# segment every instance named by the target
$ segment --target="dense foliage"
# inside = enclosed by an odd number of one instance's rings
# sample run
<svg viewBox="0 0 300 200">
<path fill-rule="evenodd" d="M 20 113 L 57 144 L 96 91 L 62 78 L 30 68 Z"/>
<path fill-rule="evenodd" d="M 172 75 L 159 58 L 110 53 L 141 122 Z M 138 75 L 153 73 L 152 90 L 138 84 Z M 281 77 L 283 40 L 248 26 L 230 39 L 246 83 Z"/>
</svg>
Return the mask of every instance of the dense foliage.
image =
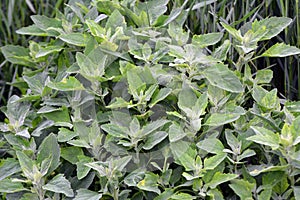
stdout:
<svg viewBox="0 0 300 200">
<path fill-rule="evenodd" d="M 268 90 L 274 73 L 269 68 L 258 70 L 254 63 L 259 59 L 300 55 L 300 49 L 283 43 L 277 43 L 265 50 L 260 48 L 291 24 L 293 20 L 286 17 L 271 17 L 246 23 L 237 30 L 223 21 L 218 22 L 221 31 L 204 34 L 194 34 L 184 27 L 188 15 L 192 12 L 215 2 L 211 1 L 196 3 L 190 8 L 187 0 L 182 5 L 171 8 L 168 0 L 155 0 L 146 2 L 97 0 L 86 4 L 71 1 L 65 8 L 63 13 L 58 10 L 55 18 L 38 15 L 30 16 L 34 24 L 17 30 L 18 34 L 49 38 L 43 41 L 29 40 L 29 48 L 9 44 L 0 49 L 7 62 L 23 67 L 23 75 L 13 83 L 23 95 L 12 95 L 2 110 L 6 117 L 5 122 L 0 124 L 1 137 L 0 190 L 2 199 L 73 199 L 77 200 L 92 199 L 156 199 L 300 199 L 300 188 L 299 184 L 300 164 L 300 102 L 286 101 L 278 97 L 277 89 Z"/>
</svg>

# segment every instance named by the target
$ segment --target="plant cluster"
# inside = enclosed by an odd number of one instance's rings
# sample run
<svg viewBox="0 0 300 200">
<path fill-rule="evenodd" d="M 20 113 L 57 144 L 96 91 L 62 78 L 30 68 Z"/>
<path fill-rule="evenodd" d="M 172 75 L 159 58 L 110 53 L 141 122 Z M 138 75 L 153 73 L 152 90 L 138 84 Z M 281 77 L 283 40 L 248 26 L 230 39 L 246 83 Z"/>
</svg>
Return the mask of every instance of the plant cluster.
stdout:
<svg viewBox="0 0 300 200">
<path fill-rule="evenodd" d="M 6 45 L 0 49 L 7 61 L 23 67 L 23 75 L 12 84 L 22 92 L 22 96 L 13 95 L 1 110 L 6 116 L 5 122 L 0 124 L 1 161 L 0 166 L 0 198 L 5 199 L 35 200 L 52 199 L 98 200 L 103 199 L 147 199 L 151 200 L 172 199 L 300 199 L 300 149 L 300 102 L 285 101 L 279 98 L 276 89 L 268 90 L 274 73 L 269 69 L 258 70 L 254 64 L 258 58 L 283 57 L 300 54 L 300 49 L 283 43 L 275 44 L 263 52 L 259 52 L 259 46 L 277 35 L 292 23 L 292 19 L 285 17 L 273 17 L 246 23 L 238 30 L 223 22 L 219 23 L 223 31 L 197 35 L 183 28 L 188 14 L 193 11 L 186 7 L 188 0 L 181 5 L 168 9 L 169 0 L 157 0 L 138 2 L 129 0 L 117 1 L 96 0 L 85 4 L 70 0 L 63 13 L 58 10 L 55 18 L 38 15 L 31 16 L 33 25 L 19 29 L 17 33 L 30 36 L 49 37 L 46 41 L 41 42 L 30 40 L 28 48 L 12 45 Z M 232 59 L 231 54 L 238 54 L 237 59 Z M 207 4 L 197 3 L 199 9 Z"/>
</svg>

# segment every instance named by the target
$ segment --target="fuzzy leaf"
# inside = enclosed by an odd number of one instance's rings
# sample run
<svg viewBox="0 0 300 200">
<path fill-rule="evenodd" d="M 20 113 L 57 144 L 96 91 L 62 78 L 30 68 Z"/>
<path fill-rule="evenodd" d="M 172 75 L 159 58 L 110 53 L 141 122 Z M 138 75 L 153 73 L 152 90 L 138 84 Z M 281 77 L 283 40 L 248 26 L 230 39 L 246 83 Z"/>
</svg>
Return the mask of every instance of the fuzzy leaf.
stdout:
<svg viewBox="0 0 300 200">
<path fill-rule="evenodd" d="M 218 32 L 214 33 L 210 33 L 201 35 L 194 35 L 192 41 L 195 45 L 199 45 L 202 48 L 213 45 L 219 42 L 221 39 L 223 35 L 223 33 L 219 33 Z"/>
<path fill-rule="evenodd" d="M 234 74 L 234 72 L 229 69 L 228 68 L 226 65 L 222 64 L 216 64 L 214 65 L 209 67 L 203 71 L 203 75 L 208 79 L 209 83 L 215 86 L 230 92 L 236 93 L 240 93 L 244 91 L 243 86 L 240 81 L 238 77 Z"/>
<path fill-rule="evenodd" d="M 74 195 L 73 190 L 72 190 L 70 182 L 65 178 L 63 174 L 58 174 L 45 185 L 42 188 L 45 190 L 51 191 L 55 193 L 62 193 L 66 195 L 68 197 L 73 197 Z"/>
<path fill-rule="evenodd" d="M 102 196 L 102 194 L 97 193 L 99 192 L 90 191 L 92 190 L 83 189 L 79 189 L 78 191 L 77 189 L 77 194 L 73 200 L 100 200 Z"/>
<path fill-rule="evenodd" d="M 251 129 L 257 134 L 252 136 L 251 136 L 246 139 L 249 140 L 250 140 L 260 144 L 266 145 L 272 147 L 272 149 L 277 149 L 279 148 L 280 140 L 279 136 L 271 131 L 265 128 L 256 126 L 251 126 Z"/>
<path fill-rule="evenodd" d="M 47 86 L 53 89 L 61 91 L 69 91 L 84 90 L 84 88 L 82 84 L 74 77 L 70 76 L 69 78 L 65 78 L 63 79 L 59 82 L 48 82 Z"/>
<path fill-rule="evenodd" d="M 208 186 L 213 189 L 217 187 L 219 185 L 223 183 L 237 178 L 239 176 L 236 174 L 224 174 L 220 172 L 216 172 L 216 174 L 214 175 L 209 183 L 207 183 Z"/>
<path fill-rule="evenodd" d="M 300 54 L 300 49 L 296 47 L 292 46 L 282 43 L 277 43 L 264 52 L 261 56 L 268 57 L 284 57 L 294 55 Z"/>
</svg>

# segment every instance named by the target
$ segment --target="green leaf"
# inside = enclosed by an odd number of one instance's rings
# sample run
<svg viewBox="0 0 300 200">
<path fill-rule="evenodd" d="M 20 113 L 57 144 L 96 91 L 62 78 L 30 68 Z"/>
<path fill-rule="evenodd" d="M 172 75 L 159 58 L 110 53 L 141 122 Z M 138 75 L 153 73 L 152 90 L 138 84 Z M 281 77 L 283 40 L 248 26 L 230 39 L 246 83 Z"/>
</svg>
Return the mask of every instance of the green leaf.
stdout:
<svg viewBox="0 0 300 200">
<path fill-rule="evenodd" d="M 52 30 L 52 31 L 49 30 L 53 29 L 57 29 L 61 28 L 62 30 L 62 22 L 59 20 L 54 18 L 50 18 L 43 15 L 32 15 L 31 18 L 35 25 L 41 29 L 45 31 L 49 32 L 55 36 L 57 36 L 57 32 Z"/>
<path fill-rule="evenodd" d="M 31 67 L 35 66 L 35 64 L 32 60 L 29 54 L 29 49 L 21 46 L 7 45 L 2 47 L 1 48 L 2 54 L 3 54 L 6 60 L 14 64 L 17 64 L 26 66 Z"/>
<path fill-rule="evenodd" d="M 65 48 L 61 46 L 48 46 L 44 48 L 41 48 L 35 56 L 37 58 L 39 58 L 47 55 L 53 53 L 59 52 Z"/>
<path fill-rule="evenodd" d="M 268 172 L 285 171 L 288 167 L 288 165 L 276 166 L 270 166 L 261 165 L 257 166 L 251 166 L 251 170 L 250 168 L 249 173 L 252 176 L 256 176 L 262 173 Z"/>
<path fill-rule="evenodd" d="M 151 99 L 151 103 L 150 101 L 149 107 L 151 108 L 159 102 L 165 99 L 172 91 L 172 89 L 168 88 L 163 88 L 161 89 L 160 89 L 158 93 L 154 94 L 152 98 Z"/>
<path fill-rule="evenodd" d="M 226 24 L 222 22 L 220 22 L 221 24 L 226 30 L 228 32 L 236 39 L 241 42 L 243 41 L 243 38 L 241 34 L 240 30 L 237 30 L 233 28 L 229 25 Z"/>
<path fill-rule="evenodd" d="M 110 31 L 115 32 L 116 28 L 119 27 L 126 27 L 126 22 L 124 17 L 116 8 L 111 14 L 108 19 L 106 24 L 105 29 L 108 30 L 110 29 Z"/>
<path fill-rule="evenodd" d="M 91 169 L 91 168 L 85 165 L 85 164 L 93 162 L 93 158 L 83 155 L 78 155 L 77 157 L 79 161 L 76 163 L 77 169 L 76 168 L 77 174 L 77 178 L 80 180 L 87 176 Z"/>
<path fill-rule="evenodd" d="M 69 91 L 84 90 L 84 88 L 82 84 L 74 77 L 71 76 L 67 78 L 63 78 L 60 82 L 48 82 L 47 85 L 49 87 L 56 90 L 63 91 Z"/>
<path fill-rule="evenodd" d="M 265 69 L 261 70 L 258 70 L 256 74 L 255 80 L 256 84 L 261 84 L 270 83 L 273 77 L 273 71 L 269 69 Z"/>
<path fill-rule="evenodd" d="M 220 153 L 216 155 L 208 158 L 205 158 L 204 163 L 204 169 L 207 170 L 212 170 L 216 168 L 227 156 L 227 154 L 225 153 Z"/>
<path fill-rule="evenodd" d="M 233 122 L 239 119 L 240 117 L 246 113 L 244 109 L 242 107 L 233 105 L 234 104 L 230 104 L 221 111 L 217 113 L 212 113 L 210 117 L 207 120 L 205 124 L 205 125 L 212 126 L 219 126 Z"/>
<path fill-rule="evenodd" d="M 77 190 L 77 194 L 73 200 L 100 200 L 102 196 L 102 194 L 100 194 L 97 192 L 92 191 L 90 190 L 84 189 L 80 188 L 82 189 Z"/>
<path fill-rule="evenodd" d="M 55 122 L 60 123 L 65 122 L 70 123 L 70 119 L 69 112 L 67 107 L 64 106 L 60 108 L 47 107 L 43 107 L 36 113 L 41 114 L 42 114 L 48 119 Z"/>
<path fill-rule="evenodd" d="M 70 147 L 62 147 L 61 150 L 61 157 L 69 162 L 73 164 L 77 164 L 75 163 L 79 162 L 78 156 L 83 156 L 84 154 L 81 148 L 72 146 Z"/>
<path fill-rule="evenodd" d="M 244 90 L 243 86 L 240 81 L 238 77 L 230 70 L 229 70 L 227 66 L 223 64 L 216 64 L 214 65 L 209 67 L 203 71 L 203 75 L 205 76 L 211 85 L 218 87 L 227 91 L 235 93 L 242 93 Z"/>
<path fill-rule="evenodd" d="M 223 153 L 224 147 L 222 143 L 219 139 L 215 138 L 208 138 L 203 140 L 198 143 L 197 142 L 197 147 L 206 151 L 209 153 L 218 154 Z"/>
<path fill-rule="evenodd" d="M 72 190 L 70 182 L 65 178 L 63 174 L 58 174 L 45 185 L 42 187 L 45 191 L 46 190 L 56 193 L 62 193 L 66 195 L 68 197 L 73 197 L 74 195 L 73 190 Z"/>
<path fill-rule="evenodd" d="M 296 47 L 292 46 L 282 43 L 277 43 L 271 47 L 262 54 L 261 56 L 266 57 L 284 57 L 294 55 L 300 54 L 300 49 Z"/>
<path fill-rule="evenodd" d="M 265 128 L 256 126 L 251 126 L 251 129 L 257 134 L 252 136 L 251 136 L 246 139 L 249 140 L 250 140 L 255 142 L 261 144 L 269 146 L 273 149 L 278 149 L 279 147 L 280 141 L 280 137 L 276 134 L 269 130 Z"/>
<path fill-rule="evenodd" d="M 167 10 L 167 5 L 169 1 L 170 0 L 152 0 L 144 2 L 141 6 L 140 4 L 140 9 L 146 11 L 149 18 L 150 25 L 153 25 L 154 23 L 158 18 L 160 16 L 166 12 Z"/>
<path fill-rule="evenodd" d="M 25 35 L 38 36 L 48 36 L 48 33 L 45 31 L 41 29 L 36 25 L 30 25 L 30 26 L 19 28 L 21 29 L 16 30 L 16 33 L 19 34 Z"/>
<path fill-rule="evenodd" d="M 190 171 L 195 170 L 195 166 L 194 164 L 197 153 L 197 152 L 190 143 L 182 140 L 179 140 L 179 141 L 171 143 L 170 146 L 172 153 L 176 162 L 184 167 L 186 171 Z M 181 148 L 178 148 L 179 147 Z"/>
<path fill-rule="evenodd" d="M 198 45 L 202 48 L 213 45 L 217 43 L 222 39 L 223 35 L 223 33 L 215 32 L 216 33 L 211 33 L 200 35 L 194 35 L 192 40 L 193 44 Z"/>
<path fill-rule="evenodd" d="M 8 158 L 6 159 L 1 161 L 0 166 L 0 181 L 12 175 L 21 171 L 21 168 L 18 161 L 12 158 Z"/>
<path fill-rule="evenodd" d="M 169 128 L 169 140 L 171 143 L 174 142 L 178 141 L 185 137 L 186 135 L 186 134 L 180 125 L 176 123 L 173 123 Z"/>
<path fill-rule="evenodd" d="M 282 31 L 289 25 L 292 23 L 292 19 L 285 17 L 272 17 L 264 19 L 263 19 L 259 21 L 256 24 L 255 22 L 252 24 L 252 28 L 254 32 L 255 32 L 260 29 L 264 26 L 266 27 L 266 32 L 262 38 L 261 37 L 260 41 L 264 40 L 268 40 L 279 34 Z"/>
<path fill-rule="evenodd" d="M 9 179 L 4 179 L 0 181 L 0 193 L 16 193 L 22 191 L 27 190 L 27 189 L 23 187 L 23 185 L 19 182 L 14 182 L 13 180 Z"/>
<path fill-rule="evenodd" d="M 254 183 L 250 183 L 246 180 L 240 179 L 230 181 L 232 182 L 229 186 L 235 193 L 236 194 L 242 199 L 252 199 L 252 191 L 255 187 L 255 185 Z"/>
<path fill-rule="evenodd" d="M 300 186 L 293 186 L 293 192 L 296 200 L 300 200 Z"/>
<path fill-rule="evenodd" d="M 158 131 L 156 132 L 151 133 L 153 134 L 148 135 L 147 139 L 146 140 L 144 146 L 143 144 L 143 149 L 148 150 L 152 149 L 154 146 L 158 144 L 165 139 L 168 135 L 168 133 L 164 131 Z"/>
<path fill-rule="evenodd" d="M 38 163 L 42 163 L 42 161 L 48 158 L 50 153 L 51 153 L 52 157 L 51 165 L 47 173 L 48 174 L 52 173 L 59 165 L 60 157 L 60 148 L 58 143 L 57 142 L 56 136 L 52 133 L 44 139 L 42 143 L 39 147 L 37 155 L 37 161 Z"/>
<path fill-rule="evenodd" d="M 24 153 L 20 151 L 16 151 L 16 153 L 19 163 L 21 167 L 22 171 L 27 178 L 31 180 L 35 179 L 33 178 L 34 176 L 33 172 L 34 162 Z"/>
<path fill-rule="evenodd" d="M 69 141 L 75 137 L 79 135 L 77 132 L 69 130 L 70 129 L 63 128 L 59 128 L 58 137 L 57 135 L 58 142 L 65 142 Z"/>
<path fill-rule="evenodd" d="M 239 176 L 236 174 L 224 174 L 220 172 L 216 172 L 215 175 L 214 175 L 209 183 L 207 183 L 207 186 L 213 189 L 217 187 L 219 185 L 223 183 L 237 178 Z"/>
<path fill-rule="evenodd" d="M 193 90 L 189 87 L 187 86 L 183 86 L 183 87 L 179 94 L 178 99 L 178 104 L 179 108 L 185 112 L 187 114 L 191 113 L 192 112 L 192 108 L 195 104 L 197 100 L 197 97 Z"/>
<path fill-rule="evenodd" d="M 114 137 L 121 138 L 128 138 L 128 129 L 124 128 L 126 127 L 116 125 L 114 124 L 105 124 L 101 126 L 101 130 L 102 129 L 109 134 Z"/>
<path fill-rule="evenodd" d="M 163 126 L 169 122 L 169 120 L 166 120 L 160 119 L 149 123 L 142 128 L 142 135 L 145 136 L 146 136 L 151 133 L 155 131 Z"/>
<path fill-rule="evenodd" d="M 145 178 L 138 183 L 137 186 L 139 188 L 142 190 L 158 193 L 156 194 L 160 194 L 161 193 L 158 187 L 157 181 L 158 183 L 159 176 L 151 172 L 147 172 L 149 173 L 146 173 Z"/>
<path fill-rule="evenodd" d="M 82 46 L 82 47 L 86 46 L 90 38 L 90 36 L 86 34 L 78 33 L 70 33 L 68 34 L 64 34 L 59 36 L 59 40 L 60 39 L 65 42 L 72 45 L 78 46 Z"/>
<path fill-rule="evenodd" d="M 195 197 L 194 197 L 191 195 L 187 193 L 179 192 L 179 193 L 172 195 L 170 199 L 175 200 L 192 200 L 197 198 Z"/>
<path fill-rule="evenodd" d="M 213 57 L 222 61 L 226 60 L 228 52 L 229 52 L 231 46 L 231 42 L 229 40 L 225 40 L 222 45 L 215 50 L 212 54 Z"/>
</svg>

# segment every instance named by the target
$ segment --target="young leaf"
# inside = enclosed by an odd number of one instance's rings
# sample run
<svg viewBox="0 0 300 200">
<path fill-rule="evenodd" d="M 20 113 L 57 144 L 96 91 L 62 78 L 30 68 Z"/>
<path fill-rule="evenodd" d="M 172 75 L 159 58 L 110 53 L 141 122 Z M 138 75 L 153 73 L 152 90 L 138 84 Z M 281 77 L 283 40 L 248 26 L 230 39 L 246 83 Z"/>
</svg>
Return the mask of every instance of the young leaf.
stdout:
<svg viewBox="0 0 300 200">
<path fill-rule="evenodd" d="M 215 86 L 225 90 L 228 91 L 235 93 L 240 93 L 244 91 L 243 86 L 241 83 L 239 79 L 226 65 L 222 64 L 216 64 L 214 65 L 209 67 L 203 71 L 203 75 L 208 79 L 209 83 Z"/>
<path fill-rule="evenodd" d="M 300 49 L 296 47 L 292 46 L 282 43 L 277 43 L 271 47 L 262 54 L 261 56 L 266 57 L 284 57 L 294 55 L 300 54 Z"/>
<path fill-rule="evenodd" d="M 227 156 L 227 154 L 225 153 L 218 153 L 218 154 L 208 158 L 205 158 L 204 163 L 204 169 L 207 170 L 212 170 L 216 168 Z"/>
<path fill-rule="evenodd" d="M 45 191 L 46 190 L 56 193 L 62 193 L 66 195 L 68 197 L 73 197 L 74 195 L 73 190 L 72 190 L 70 182 L 65 178 L 63 174 L 58 174 L 45 185 L 42 187 Z"/>
<path fill-rule="evenodd" d="M 229 40 L 225 40 L 223 44 L 216 49 L 212 54 L 212 58 L 213 57 L 222 61 L 226 60 L 227 56 L 228 51 L 229 52 L 231 45 L 230 41 Z"/>
<path fill-rule="evenodd" d="M 17 151 L 16 154 L 21 167 L 22 171 L 27 178 L 31 180 L 35 179 L 32 177 L 34 176 L 33 173 L 34 162 L 24 153 L 20 151 Z"/>
</svg>

